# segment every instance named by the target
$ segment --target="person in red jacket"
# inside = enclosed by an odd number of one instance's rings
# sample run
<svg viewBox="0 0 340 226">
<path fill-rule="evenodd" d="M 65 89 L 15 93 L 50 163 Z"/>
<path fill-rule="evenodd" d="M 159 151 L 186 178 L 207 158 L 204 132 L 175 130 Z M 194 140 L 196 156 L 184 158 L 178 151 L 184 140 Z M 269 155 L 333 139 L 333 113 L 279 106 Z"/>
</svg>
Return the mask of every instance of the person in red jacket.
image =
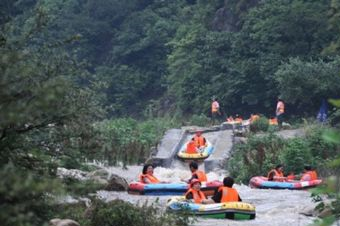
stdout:
<svg viewBox="0 0 340 226">
<path fill-rule="evenodd" d="M 242 200 L 239 195 L 239 194 L 236 189 L 232 188 L 232 187 L 234 183 L 234 179 L 231 177 L 225 177 L 223 180 L 223 185 L 225 185 L 221 187 L 217 190 L 212 198 L 213 201 L 217 203 L 230 202 L 241 202 Z"/>
</svg>

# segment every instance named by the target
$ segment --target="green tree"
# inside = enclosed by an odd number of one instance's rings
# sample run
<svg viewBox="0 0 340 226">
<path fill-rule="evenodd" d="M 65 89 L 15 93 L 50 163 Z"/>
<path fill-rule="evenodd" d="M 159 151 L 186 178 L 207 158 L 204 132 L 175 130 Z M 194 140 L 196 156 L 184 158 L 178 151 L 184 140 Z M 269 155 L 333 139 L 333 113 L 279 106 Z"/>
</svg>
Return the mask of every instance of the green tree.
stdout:
<svg viewBox="0 0 340 226">
<path fill-rule="evenodd" d="M 339 33 L 340 27 L 339 28 L 340 18 L 340 1 L 338 0 L 331 0 L 331 3 L 329 11 L 329 30 L 333 32 L 335 34 Z M 323 52 L 325 54 L 338 54 L 340 50 L 340 38 L 337 36 L 339 35 L 333 35 L 333 39 L 332 40 L 329 44 L 330 45 L 326 47 Z"/>
<path fill-rule="evenodd" d="M 278 88 L 284 100 L 292 104 L 302 113 L 302 112 L 306 113 L 311 111 L 316 113 L 322 99 L 326 99 L 330 97 L 336 97 L 340 95 L 340 79 L 339 72 L 340 68 L 339 59 L 337 58 L 331 61 L 325 61 L 321 60 L 317 61 L 304 61 L 298 58 L 293 58 L 286 63 L 281 65 L 275 74 L 275 79 L 278 84 Z"/>
</svg>

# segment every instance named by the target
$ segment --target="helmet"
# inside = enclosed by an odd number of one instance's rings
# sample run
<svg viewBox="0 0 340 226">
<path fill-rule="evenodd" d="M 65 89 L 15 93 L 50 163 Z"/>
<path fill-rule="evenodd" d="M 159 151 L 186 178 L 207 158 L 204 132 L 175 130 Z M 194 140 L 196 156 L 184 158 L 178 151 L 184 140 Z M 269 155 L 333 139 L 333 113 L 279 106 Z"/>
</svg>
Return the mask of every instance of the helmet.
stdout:
<svg viewBox="0 0 340 226">
<path fill-rule="evenodd" d="M 197 130 L 195 134 L 197 135 L 201 135 L 202 133 L 203 132 L 199 130 L 198 132 Z"/>
<path fill-rule="evenodd" d="M 190 183 L 190 187 L 194 187 L 192 186 L 197 183 L 201 184 L 200 180 L 196 179 L 192 179 Z"/>
</svg>

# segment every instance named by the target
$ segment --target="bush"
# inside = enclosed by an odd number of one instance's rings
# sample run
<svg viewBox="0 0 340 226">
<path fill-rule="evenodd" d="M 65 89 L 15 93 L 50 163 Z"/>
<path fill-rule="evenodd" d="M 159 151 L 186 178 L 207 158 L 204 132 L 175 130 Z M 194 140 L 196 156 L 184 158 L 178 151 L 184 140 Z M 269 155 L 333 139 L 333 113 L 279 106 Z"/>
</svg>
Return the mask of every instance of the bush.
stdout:
<svg viewBox="0 0 340 226">
<path fill-rule="evenodd" d="M 0 184 L 0 195 L 1 199 L 0 212 L 0 221 L 2 226 L 29 226 L 44 225 L 49 220 L 50 198 L 51 196 L 46 194 L 52 194 L 56 188 L 61 187 L 56 182 L 48 179 L 43 179 L 27 170 L 24 171 L 19 169 L 11 164 L 8 164 L 0 168 L 0 177 L 2 181 Z"/>
<path fill-rule="evenodd" d="M 329 118 L 329 121 L 331 125 L 338 128 L 339 130 L 340 126 L 340 109 L 338 109 L 332 113 Z"/>
<path fill-rule="evenodd" d="M 51 206 L 49 219 L 57 218 L 62 219 L 70 219 L 74 220 L 80 224 L 82 226 L 91 226 L 91 222 L 88 216 L 87 215 L 87 208 L 84 202 L 79 202 L 77 203 L 66 203 L 58 204 Z"/>
<path fill-rule="evenodd" d="M 241 181 L 247 183 L 252 176 L 259 175 L 263 175 L 267 173 L 272 167 L 278 163 L 279 155 L 280 151 L 284 145 L 284 140 L 281 138 L 273 134 L 261 136 L 250 136 L 246 144 L 239 144 L 235 146 L 235 151 L 229 161 L 228 170 L 232 176 L 236 178 L 236 180 Z"/>
<path fill-rule="evenodd" d="M 108 203 L 98 201 L 94 203 L 93 209 L 91 215 L 91 226 L 122 226 L 120 225 L 128 226 L 133 226 L 137 225 L 142 226 L 186 226 L 190 224 L 190 219 L 186 216 L 174 215 L 170 213 L 163 212 L 153 204 L 149 207 L 146 203 L 139 207 L 127 202 L 120 200 L 115 200 Z"/>
<path fill-rule="evenodd" d="M 94 193 L 98 190 L 102 189 L 104 186 L 95 182 L 96 181 L 88 180 L 80 181 L 76 179 L 68 177 L 63 179 L 64 190 L 74 196 L 84 196 L 89 194 L 90 193 Z"/>
<path fill-rule="evenodd" d="M 115 164 L 122 162 L 125 164 L 135 164 L 144 162 L 149 156 L 151 151 L 151 147 L 157 145 L 157 143 L 162 137 L 165 131 L 176 126 L 176 122 L 168 118 L 156 118 L 141 122 L 130 118 L 120 118 L 122 119 L 106 120 L 95 125 L 96 135 L 93 139 L 95 139 L 99 149 L 90 157 L 101 160 L 108 160 L 109 164 Z"/>
<path fill-rule="evenodd" d="M 322 126 L 318 125 L 312 125 L 306 132 L 306 141 L 309 147 L 312 154 L 315 158 L 323 159 L 327 159 L 333 157 L 336 153 L 336 145 L 322 138 L 322 134 L 327 130 L 327 127 Z"/>
<path fill-rule="evenodd" d="M 190 125 L 203 126 L 201 127 L 205 126 L 209 125 L 209 124 L 211 120 L 210 118 L 203 114 L 198 115 L 194 114 L 191 118 L 189 123 Z"/>
<path fill-rule="evenodd" d="M 258 132 L 262 131 L 265 132 L 268 130 L 269 126 L 268 119 L 265 117 L 260 117 L 260 118 L 256 120 L 252 123 L 250 125 L 250 131 L 255 133 Z"/>
<path fill-rule="evenodd" d="M 311 164 L 313 159 L 312 156 L 310 149 L 307 142 L 304 140 L 300 138 L 294 138 L 296 139 L 291 139 L 287 141 L 287 143 L 283 149 L 280 158 L 285 166 L 285 172 L 302 172 L 304 167 L 304 165 L 308 164 L 310 165 Z"/>
</svg>

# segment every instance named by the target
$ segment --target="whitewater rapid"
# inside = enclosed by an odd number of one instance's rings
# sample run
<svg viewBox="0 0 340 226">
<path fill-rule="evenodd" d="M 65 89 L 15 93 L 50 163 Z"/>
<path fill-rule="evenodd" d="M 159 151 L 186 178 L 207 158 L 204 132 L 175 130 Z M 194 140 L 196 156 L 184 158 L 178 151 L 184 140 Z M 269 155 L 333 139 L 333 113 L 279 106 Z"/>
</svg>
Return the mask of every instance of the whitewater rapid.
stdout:
<svg viewBox="0 0 340 226">
<path fill-rule="evenodd" d="M 225 219 L 208 219 L 198 218 L 198 222 L 193 225 L 198 226 L 239 226 L 237 225 L 248 226 L 306 226 L 312 224 L 316 218 L 303 215 L 304 210 L 313 208 L 317 205 L 312 200 L 311 195 L 308 191 L 290 190 L 254 189 L 253 189 L 245 185 L 235 184 L 234 186 L 238 191 L 243 201 L 255 205 L 256 209 L 256 219 L 248 221 L 236 221 Z M 98 196 L 104 200 L 108 201 L 116 199 L 121 199 L 136 204 L 142 204 L 145 202 L 151 203 L 157 201 L 156 205 L 164 209 L 167 201 L 172 196 L 149 196 L 131 195 L 126 192 L 118 192 L 98 191 Z M 154 171 L 154 175 L 163 181 L 172 182 L 180 182 L 181 179 L 189 179 L 191 174 L 189 168 L 183 167 L 172 169 L 157 167 Z M 136 180 L 142 169 L 142 166 L 128 166 L 127 171 L 119 167 L 112 167 L 106 168 L 109 172 L 123 177 L 129 182 Z M 207 173 L 208 180 L 223 180 L 223 177 L 226 176 L 226 172 L 222 170 Z"/>
</svg>

